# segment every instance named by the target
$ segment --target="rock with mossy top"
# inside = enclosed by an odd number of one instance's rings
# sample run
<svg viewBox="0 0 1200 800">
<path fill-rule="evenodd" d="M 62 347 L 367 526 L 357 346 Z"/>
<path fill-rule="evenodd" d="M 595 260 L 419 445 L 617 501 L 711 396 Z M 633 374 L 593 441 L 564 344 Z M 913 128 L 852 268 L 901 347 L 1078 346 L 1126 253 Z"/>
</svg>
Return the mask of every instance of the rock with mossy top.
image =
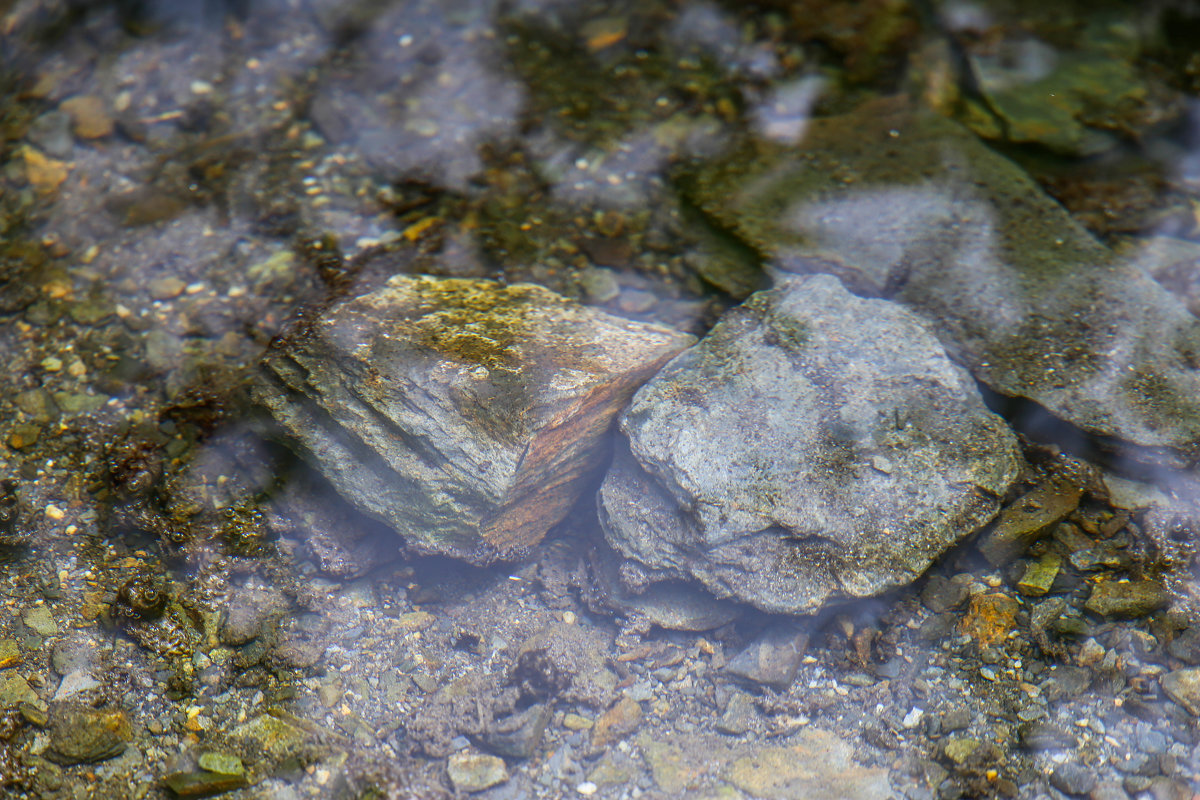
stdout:
<svg viewBox="0 0 1200 800">
<path fill-rule="evenodd" d="M 939 554 L 992 518 L 1021 463 L 1016 438 L 1001 419 L 986 408 L 969 373 L 952 363 L 920 317 L 892 302 L 854 297 L 832 276 L 810 276 L 758 294 L 726 314 L 698 345 L 677 357 L 637 393 L 620 423 L 629 445 L 619 449 L 599 493 L 599 506 L 607 540 L 627 559 L 621 574 L 633 584 L 695 578 L 719 596 L 739 598 L 770 612 L 807 613 L 834 599 L 872 596 L 916 580 Z"/>
<path fill-rule="evenodd" d="M 373 292 L 340 300 L 275 344 L 267 355 L 255 395 L 347 500 L 396 529 L 418 553 L 449 555 L 480 563 L 521 555 L 562 518 L 605 457 L 607 430 L 636 389 L 695 338 L 665 327 L 620 318 L 578 304 L 537 285 L 397 275 Z"/>
</svg>

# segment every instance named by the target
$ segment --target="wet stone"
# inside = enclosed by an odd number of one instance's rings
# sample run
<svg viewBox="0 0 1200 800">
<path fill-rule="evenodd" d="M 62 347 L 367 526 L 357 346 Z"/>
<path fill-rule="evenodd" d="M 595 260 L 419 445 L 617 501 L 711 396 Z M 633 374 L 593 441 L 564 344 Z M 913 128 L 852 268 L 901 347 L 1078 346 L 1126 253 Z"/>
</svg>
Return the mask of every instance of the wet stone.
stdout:
<svg viewBox="0 0 1200 800">
<path fill-rule="evenodd" d="M 64 111 L 56 110 L 41 115 L 34 120 L 27 134 L 27 139 L 48 155 L 58 159 L 67 159 L 71 156 L 74 145 L 71 133 L 71 116 Z"/>
<path fill-rule="evenodd" d="M 129 721 L 123 711 L 115 710 L 71 707 L 57 711 L 50 719 L 50 746 L 46 753 L 47 759 L 61 765 L 98 762 L 115 757 L 124 752 L 128 742 L 133 738 Z"/>
<path fill-rule="evenodd" d="M 1028 493 L 1003 510 L 994 523 L 980 538 L 977 547 L 987 560 L 994 566 L 1001 566 L 1022 554 L 1028 546 L 1041 536 L 1054 524 L 1075 510 L 1083 493 L 1078 486 L 1063 480 L 1051 480 Z"/>
<path fill-rule="evenodd" d="M 941 727 L 943 731 L 948 732 L 963 730 L 969 727 L 971 720 L 971 715 L 968 710 L 961 708 L 956 708 L 947 711 L 941 718 Z"/>
<path fill-rule="evenodd" d="M 1103 570 L 1126 570 L 1133 564 L 1132 559 L 1128 554 L 1116 549 L 1103 547 L 1081 549 L 1070 554 L 1069 561 L 1073 567 L 1082 572 L 1091 572 Z"/>
<path fill-rule="evenodd" d="M 677 357 L 637 394 L 620 421 L 629 446 L 619 448 L 598 497 L 606 538 L 624 557 L 644 566 L 652 579 L 695 578 L 721 597 L 731 595 L 771 612 L 805 613 L 836 597 L 867 597 L 915 581 L 941 552 L 990 519 L 1019 468 L 1015 438 L 999 418 L 986 409 L 971 378 L 951 362 L 919 319 L 894 303 L 856 298 L 831 277 L 814 275 L 756 295 L 726 314 L 700 344 Z"/>
<path fill-rule="evenodd" d="M 1200 668 L 1187 668 L 1173 671 L 1162 676 L 1160 683 L 1164 692 L 1173 700 L 1194 716 L 1200 716 Z"/>
<path fill-rule="evenodd" d="M 201 754 L 197 761 L 199 767 L 206 771 L 231 775 L 237 775 L 245 773 L 245 768 L 240 758 L 230 754 L 210 751 Z"/>
<path fill-rule="evenodd" d="M 643 714 L 640 704 L 626 695 L 597 719 L 592 729 L 591 741 L 593 748 L 603 748 L 632 732 L 641 724 Z"/>
<path fill-rule="evenodd" d="M 14 666 L 21 662 L 21 654 L 16 640 L 10 639 L 0 639 L 0 669 L 2 669 Z"/>
<path fill-rule="evenodd" d="M 39 635 L 45 637 L 55 635 L 59 632 L 59 628 L 49 608 L 45 606 L 37 606 L 25 612 L 22 617 L 25 626 Z"/>
<path fill-rule="evenodd" d="M 39 703 L 39 698 L 24 677 L 14 672 L 0 673 L 0 709 L 12 708 L 22 703 Z"/>
<path fill-rule="evenodd" d="M 260 714 L 234 729 L 229 735 L 232 739 L 246 742 L 272 758 L 283 758 L 292 754 L 310 737 L 307 732 L 287 721 L 271 714 Z"/>
<path fill-rule="evenodd" d="M 1167 606 L 1170 601 L 1170 594 L 1163 584 L 1148 580 L 1135 581 L 1104 581 L 1095 585 L 1086 603 L 1087 610 L 1104 616 L 1125 619 L 1133 619 L 1143 617 Z"/>
<path fill-rule="evenodd" d="M 989 647 L 1004 641 L 1016 626 L 1016 616 L 1020 606 L 1016 599 L 996 592 L 972 596 L 968 611 L 959 624 L 959 630 L 976 641 L 982 647 Z"/>
<path fill-rule="evenodd" d="M 745 692 L 735 691 L 731 695 L 724 711 L 719 719 L 715 722 L 714 726 L 717 731 L 733 736 L 737 736 L 746 733 L 753 725 L 757 715 L 753 699 Z"/>
<path fill-rule="evenodd" d="M 743 650 L 731 659 L 725 668 L 725 672 L 735 678 L 781 690 L 786 689 L 794 681 L 808 645 L 809 635 L 806 629 L 791 621 L 778 621 L 771 624 Z"/>
<path fill-rule="evenodd" d="M 478 792 L 508 781 L 509 775 L 505 762 L 496 756 L 470 753 L 456 753 L 448 757 L 447 766 L 447 773 L 456 790 L 463 792 Z"/>
<path fill-rule="evenodd" d="M 59 108 L 70 116 L 75 135 L 83 139 L 101 138 L 110 135 L 114 129 L 114 122 L 102 98 L 92 95 L 78 95 L 63 101 Z"/>
<path fill-rule="evenodd" d="M 42 388 L 25 390 L 13 396 L 13 400 L 19 409 L 36 421 L 45 423 L 52 421 L 60 415 L 49 392 Z"/>
<path fill-rule="evenodd" d="M 589 301 L 595 303 L 605 303 L 616 298 L 622 292 L 614 273 L 611 269 L 594 267 L 583 271 L 580 276 L 580 285 Z"/>
<path fill-rule="evenodd" d="M 165 784 L 177 797 L 188 798 L 196 798 L 207 797 L 245 787 L 249 784 L 244 774 L 228 774 L 202 770 L 171 773 L 163 779 Z"/>
<path fill-rule="evenodd" d="M 798 735 L 791 747 L 761 747 L 731 763 L 724 775 L 728 781 L 749 795 L 787 800 L 821 797 L 849 800 L 870 800 L 888 796 L 890 792 L 887 770 L 862 766 L 854 762 L 852 745 L 830 732 L 812 728 Z"/>
<path fill-rule="evenodd" d="M 965 602 L 969 594 L 968 586 L 962 581 L 956 581 L 939 574 L 934 574 L 929 577 L 920 595 L 922 601 L 929 610 L 939 614 L 954 610 Z"/>
<path fill-rule="evenodd" d="M 534 705 L 507 718 L 495 721 L 489 728 L 477 737 L 477 745 L 499 755 L 517 758 L 528 758 L 534 755 L 540 744 L 546 728 L 553 715 L 553 707 L 548 703 Z"/>
<path fill-rule="evenodd" d="M 1042 684 L 1043 692 L 1049 700 L 1053 701 L 1063 697 L 1076 697 L 1087 691 L 1092 681 L 1092 675 L 1090 671 L 1084 668 L 1070 665 L 1059 665 L 1054 668 L 1050 675 Z"/>
<path fill-rule="evenodd" d="M 1149 788 L 1149 793 L 1152 800 L 1193 800 L 1195 795 L 1190 787 L 1184 782 L 1163 776 L 1152 778 Z"/>
<path fill-rule="evenodd" d="M 1017 588 L 1020 593 L 1027 596 L 1036 597 L 1042 596 L 1049 592 L 1052 587 L 1061 567 L 1061 557 L 1051 552 L 1045 554 L 1036 561 L 1027 565 L 1022 576 L 1017 584 Z"/>
<path fill-rule="evenodd" d="M 1200 629 L 1189 627 L 1167 645 L 1167 651 L 1171 656 L 1179 659 L 1185 663 L 1195 665 L 1200 664 Z"/>
<path fill-rule="evenodd" d="M 391 524 L 417 551 L 451 555 L 482 563 L 532 547 L 567 513 L 603 455 L 606 430 L 636 388 L 693 338 L 664 327 L 625 320 L 573 303 L 538 285 L 396 276 L 375 292 L 340 301 L 305 328 L 285 337 L 268 355 L 256 396 L 316 460 L 339 491 L 362 510 Z"/>
<path fill-rule="evenodd" d="M 8 437 L 8 445 L 12 448 L 19 451 L 24 450 L 36 444 L 42 432 L 42 426 L 28 423 L 22 423 L 14 426 Z"/>
<path fill-rule="evenodd" d="M 219 634 L 222 643 L 234 646 L 243 645 L 261 635 L 268 626 L 279 618 L 287 609 L 287 599 L 276 590 L 248 588 L 242 588 L 232 594 L 222 607 Z"/>
<path fill-rule="evenodd" d="M 982 747 L 982 743 L 977 739 L 969 737 L 952 737 L 945 742 L 942 749 L 945 756 L 949 761 L 959 765 L 963 764 Z"/>
<path fill-rule="evenodd" d="M 1051 785 L 1068 795 L 1080 796 L 1089 793 L 1096 784 L 1096 772 L 1093 768 L 1074 762 L 1067 762 L 1056 767 L 1051 774 L 1050 779 Z"/>
<path fill-rule="evenodd" d="M 1129 795 L 1118 781 L 1105 781 L 1097 784 L 1091 791 L 1089 795 L 1090 800 L 1129 800 Z"/>
<path fill-rule="evenodd" d="M 290 635 L 284 637 L 272 649 L 269 657 L 271 662 L 275 665 L 290 669 L 304 669 L 315 666 L 321 659 L 326 649 L 326 643 L 320 640 L 302 635 Z"/>
<path fill-rule="evenodd" d="M 87 671 L 80 670 L 67 673 L 63 677 L 57 690 L 52 698 L 55 702 L 72 696 L 98 688 L 102 685 Z"/>
</svg>

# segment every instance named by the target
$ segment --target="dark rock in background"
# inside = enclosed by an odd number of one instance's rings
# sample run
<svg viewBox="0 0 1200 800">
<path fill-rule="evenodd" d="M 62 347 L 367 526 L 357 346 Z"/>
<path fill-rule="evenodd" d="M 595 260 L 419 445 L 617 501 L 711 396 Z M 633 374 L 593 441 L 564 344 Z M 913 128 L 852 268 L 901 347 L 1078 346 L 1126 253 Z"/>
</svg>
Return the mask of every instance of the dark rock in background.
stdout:
<svg viewBox="0 0 1200 800">
<path fill-rule="evenodd" d="M 1003 395 L 1030 399 L 1083 430 L 1149 447 L 1194 451 L 1200 442 L 1200 324 L 1186 306 L 1136 266 L 1103 246 L 1013 163 L 989 149 L 964 128 L 937 115 L 912 111 L 892 100 L 874 102 L 850 114 L 810 121 L 802 148 L 758 142 L 739 149 L 683 178 L 684 190 L 703 210 L 785 271 L 836 273 L 857 293 L 894 299 L 929 319 L 946 349 L 981 381 Z"/>
</svg>

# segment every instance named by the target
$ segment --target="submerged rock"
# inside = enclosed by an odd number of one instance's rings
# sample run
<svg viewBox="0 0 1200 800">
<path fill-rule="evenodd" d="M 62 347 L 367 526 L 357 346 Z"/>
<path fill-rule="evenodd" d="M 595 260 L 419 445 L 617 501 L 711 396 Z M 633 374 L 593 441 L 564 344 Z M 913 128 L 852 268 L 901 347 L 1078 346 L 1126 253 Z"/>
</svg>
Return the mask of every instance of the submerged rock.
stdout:
<svg viewBox="0 0 1200 800">
<path fill-rule="evenodd" d="M 1147 275 L 1098 242 L 1018 168 L 953 121 L 884 100 L 843 116 L 812 120 L 800 148 L 756 141 L 681 178 L 684 192 L 711 217 L 786 272 L 833 272 L 860 294 L 893 298 L 927 318 L 951 355 L 996 392 L 1033 401 L 1084 430 L 1150 447 L 1196 452 L 1200 442 L 1200 323 L 1180 302 Z"/>
<path fill-rule="evenodd" d="M 804 613 L 835 597 L 867 597 L 915 580 L 941 552 L 994 516 L 1001 496 L 1018 474 L 1019 453 L 1014 435 L 983 403 L 968 373 L 951 363 L 919 317 L 893 303 L 854 297 L 832 276 L 812 276 L 757 295 L 727 314 L 701 343 L 676 358 L 639 392 L 620 422 L 630 446 L 619 449 L 598 497 L 607 540 L 629 560 L 625 576 L 640 574 L 647 581 L 694 577 L 719 596 L 734 596 L 771 612 Z"/>
<path fill-rule="evenodd" d="M 271 349 L 256 395 L 287 431 L 313 455 L 327 478 L 353 504 L 393 526 L 418 552 L 447 554 L 482 563 L 514 554 L 536 543 L 567 511 L 604 454 L 604 433 L 636 388 L 694 338 L 664 327 L 622 319 L 576 304 L 538 285 L 502 285 L 489 281 L 396 276 L 376 291 L 339 302 Z"/>
<path fill-rule="evenodd" d="M 72 706 L 57 710 L 50 722 L 50 745 L 46 753 L 47 758 L 57 764 L 64 765 L 99 762 L 122 754 L 132 737 L 132 730 L 127 716 L 122 710 L 100 709 Z"/>
</svg>

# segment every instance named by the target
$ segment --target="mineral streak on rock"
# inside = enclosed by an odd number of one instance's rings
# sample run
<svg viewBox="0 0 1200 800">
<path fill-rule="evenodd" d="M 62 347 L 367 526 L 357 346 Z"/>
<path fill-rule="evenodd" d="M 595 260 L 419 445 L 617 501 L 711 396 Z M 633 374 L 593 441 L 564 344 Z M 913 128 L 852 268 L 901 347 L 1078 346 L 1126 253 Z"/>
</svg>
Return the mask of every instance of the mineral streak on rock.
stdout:
<svg viewBox="0 0 1200 800">
<path fill-rule="evenodd" d="M 640 384 L 695 338 L 664 327 L 622 319 L 576 304 L 538 285 L 502 285 L 490 281 L 396 276 L 374 292 L 340 301 L 269 351 L 256 395 L 293 437 L 312 453 L 325 475 L 348 500 L 394 527 L 418 552 L 447 554 L 483 563 L 514 554 L 536 543 L 566 513 L 602 455 L 610 422 Z"/>
<path fill-rule="evenodd" d="M 951 362 L 918 316 L 891 302 L 856 298 L 831 276 L 811 276 L 756 295 L 724 316 L 700 344 L 679 355 L 638 393 L 620 422 L 630 445 L 619 449 L 600 491 L 599 505 L 607 539 L 627 558 L 640 565 L 649 579 L 696 578 L 719 596 L 734 596 L 772 612 L 805 613 L 834 597 L 867 597 L 915 580 L 942 551 L 995 516 L 1001 496 L 1019 473 L 1017 440 L 1000 419 L 986 409 L 969 374 Z"/>
<path fill-rule="evenodd" d="M 931 113 L 914 112 L 892 100 L 872 103 L 850 114 L 811 121 L 801 147 L 754 141 L 681 177 L 682 190 L 717 223 L 739 236 L 784 271 L 836 273 L 857 294 L 893 298 L 927 318 L 950 354 L 987 385 L 1005 395 L 1030 399 L 1087 431 L 1162 450 L 1157 455 L 1175 461 L 1174 453 L 1200 454 L 1200 324 L 1185 306 L 1140 270 L 1097 241 L 1013 163 L 986 147 L 962 126 Z"/>
</svg>

